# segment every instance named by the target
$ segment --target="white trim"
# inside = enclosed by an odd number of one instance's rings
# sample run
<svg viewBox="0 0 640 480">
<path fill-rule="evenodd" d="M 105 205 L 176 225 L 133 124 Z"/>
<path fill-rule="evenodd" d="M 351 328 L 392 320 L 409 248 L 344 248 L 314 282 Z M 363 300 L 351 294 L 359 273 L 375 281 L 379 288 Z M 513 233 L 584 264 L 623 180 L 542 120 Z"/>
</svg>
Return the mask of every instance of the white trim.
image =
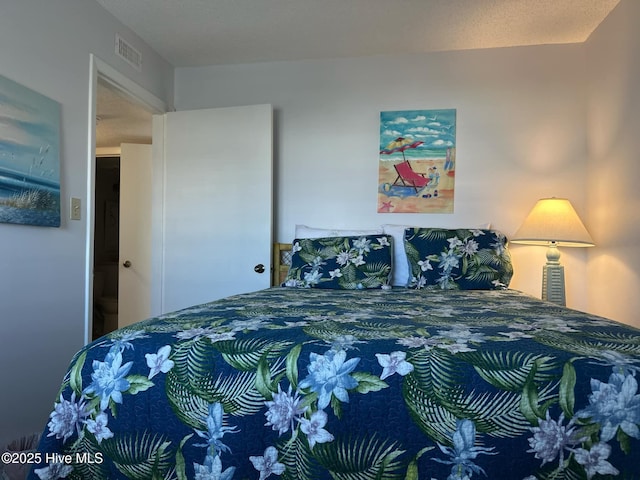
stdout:
<svg viewBox="0 0 640 480">
<path fill-rule="evenodd" d="M 90 54 L 89 96 L 88 121 L 88 147 L 87 156 L 88 160 L 87 179 L 87 192 L 85 204 L 86 232 L 85 259 L 85 302 L 83 338 L 85 345 L 92 340 L 93 294 L 94 233 L 95 227 L 94 201 L 96 163 L 94 159 L 95 153 L 97 96 L 97 82 L 98 72 L 94 56 Z"/>
<path fill-rule="evenodd" d="M 157 114 L 166 112 L 167 108 L 166 103 L 94 55 L 90 53 L 89 97 L 88 120 L 88 146 L 87 157 L 88 167 L 86 209 L 86 216 L 87 240 L 85 248 L 85 279 L 84 344 L 89 343 L 92 339 L 93 295 L 93 265 L 94 259 L 95 201 L 94 197 L 95 187 L 95 158 L 97 153 L 95 140 L 96 134 L 97 85 L 98 79 L 107 82 L 130 100 L 142 106 L 151 112 Z"/>
<path fill-rule="evenodd" d="M 165 239 L 166 231 L 165 227 L 166 173 L 165 144 L 166 114 L 152 116 L 152 158 L 153 178 L 152 183 L 153 187 L 152 198 L 152 229 L 151 233 L 152 243 L 156 248 L 152 248 L 151 269 L 151 316 L 157 316 L 165 312 L 164 300 L 165 296 Z"/>
</svg>

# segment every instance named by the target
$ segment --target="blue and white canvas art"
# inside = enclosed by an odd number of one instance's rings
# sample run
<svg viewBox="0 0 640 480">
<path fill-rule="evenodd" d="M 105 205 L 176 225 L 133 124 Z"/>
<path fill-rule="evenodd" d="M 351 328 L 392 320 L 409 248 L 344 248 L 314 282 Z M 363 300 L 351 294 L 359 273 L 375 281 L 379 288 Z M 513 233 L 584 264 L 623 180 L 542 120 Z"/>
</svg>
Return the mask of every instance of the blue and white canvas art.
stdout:
<svg viewBox="0 0 640 480">
<path fill-rule="evenodd" d="M 60 104 L 5 77 L 0 76 L 0 222 L 7 223 L 54 227 L 60 227 Z"/>
</svg>

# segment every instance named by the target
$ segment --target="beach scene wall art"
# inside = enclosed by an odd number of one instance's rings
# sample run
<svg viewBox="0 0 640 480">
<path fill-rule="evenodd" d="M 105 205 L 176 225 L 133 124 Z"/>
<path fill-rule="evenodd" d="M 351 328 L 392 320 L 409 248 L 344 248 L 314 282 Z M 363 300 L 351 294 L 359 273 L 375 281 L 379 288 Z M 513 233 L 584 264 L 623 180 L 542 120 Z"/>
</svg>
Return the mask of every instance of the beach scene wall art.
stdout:
<svg viewBox="0 0 640 480">
<path fill-rule="evenodd" d="M 0 76 L 0 222 L 17 224 L 56 227 L 60 227 L 60 104 L 5 77 Z"/>
<path fill-rule="evenodd" d="M 456 109 L 451 109 L 428 110 L 385 111 L 380 113 L 380 129 L 378 207 L 378 213 L 453 213 L 454 205 L 456 154 Z"/>
</svg>

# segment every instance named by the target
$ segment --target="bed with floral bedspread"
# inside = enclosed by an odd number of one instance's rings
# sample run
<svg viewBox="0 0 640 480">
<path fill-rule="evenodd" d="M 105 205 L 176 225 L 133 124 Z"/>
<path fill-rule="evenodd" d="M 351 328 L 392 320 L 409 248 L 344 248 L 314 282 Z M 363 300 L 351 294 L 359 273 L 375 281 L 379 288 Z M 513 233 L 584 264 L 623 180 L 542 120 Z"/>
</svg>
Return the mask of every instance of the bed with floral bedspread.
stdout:
<svg viewBox="0 0 640 480">
<path fill-rule="evenodd" d="M 30 473 L 33 479 L 77 478 L 104 479 L 383 479 L 640 479 L 640 396 L 637 373 L 640 368 L 640 332 L 631 327 L 540 301 L 513 290 L 432 290 L 427 292 L 405 289 L 336 290 L 277 288 L 239 295 L 151 319 L 117 331 L 86 346 L 72 360 L 37 451 L 43 461 Z"/>
</svg>

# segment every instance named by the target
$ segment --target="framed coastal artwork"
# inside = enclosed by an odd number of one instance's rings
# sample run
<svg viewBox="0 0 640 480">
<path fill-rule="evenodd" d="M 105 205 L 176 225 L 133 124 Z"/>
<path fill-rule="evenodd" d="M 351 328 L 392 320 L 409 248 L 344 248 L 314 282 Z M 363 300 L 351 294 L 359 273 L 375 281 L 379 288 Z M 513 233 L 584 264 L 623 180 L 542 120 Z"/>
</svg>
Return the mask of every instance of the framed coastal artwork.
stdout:
<svg viewBox="0 0 640 480">
<path fill-rule="evenodd" d="M 378 189 L 378 213 L 452 213 L 454 205 L 456 155 L 456 109 L 451 109 L 429 110 L 385 111 L 380 114 L 379 174 Z"/>
<path fill-rule="evenodd" d="M 60 227 L 60 104 L 7 78 L 0 76 L 0 222 L 7 223 L 55 227 Z"/>
</svg>

